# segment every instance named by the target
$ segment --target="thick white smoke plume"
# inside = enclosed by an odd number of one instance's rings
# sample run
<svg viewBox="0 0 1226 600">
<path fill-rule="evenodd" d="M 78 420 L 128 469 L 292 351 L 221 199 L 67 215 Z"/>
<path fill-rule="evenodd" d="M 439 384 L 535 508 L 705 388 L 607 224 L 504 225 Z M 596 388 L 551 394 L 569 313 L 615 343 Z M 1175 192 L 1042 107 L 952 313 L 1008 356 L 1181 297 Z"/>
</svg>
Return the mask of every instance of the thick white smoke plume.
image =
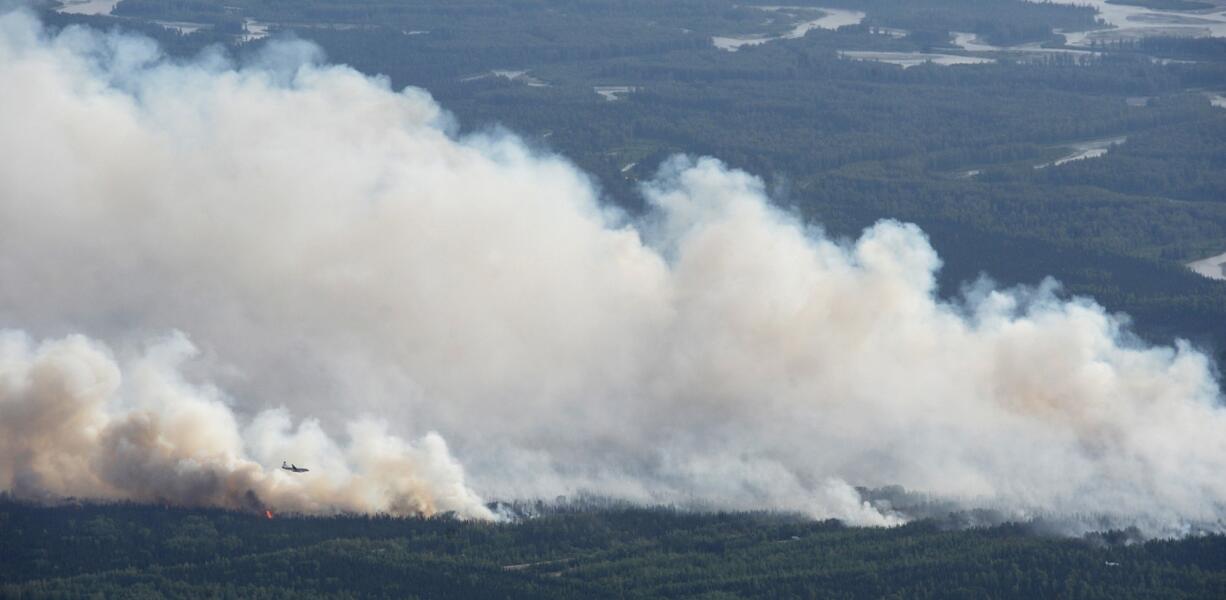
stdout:
<svg viewBox="0 0 1226 600">
<path fill-rule="evenodd" d="M 102 346 L 78 335 L 36 346 L 18 332 L 0 333 L 0 483 L 19 497 L 97 497 L 264 510 L 268 506 L 301 512 L 363 511 L 415 515 L 450 510 L 463 517 L 488 518 L 493 516 L 464 484 L 461 468 L 450 456 L 442 437 L 430 433 L 416 447 L 388 434 L 383 424 L 359 420 L 348 425 L 349 446 L 339 447 L 311 420 L 293 428 L 285 410 L 266 410 L 241 431 L 218 389 L 187 384 L 178 374 L 179 365 L 196 351 L 180 334 L 159 342 L 133 363 L 121 367 Z M 308 477 L 267 469 L 248 456 L 257 456 L 266 465 L 276 465 L 274 457 L 290 455 L 308 459 L 319 473 Z"/>
<path fill-rule="evenodd" d="M 235 65 L 217 54 L 176 65 L 146 41 L 70 28 L 52 37 L 21 13 L 0 17 L 0 325 L 12 330 L 0 339 L 0 486 L 18 496 L 75 495 L 240 506 L 252 502 L 303 511 L 368 510 L 488 516 L 480 498 L 537 498 L 584 492 L 641 501 L 733 508 L 787 509 L 864 524 L 893 524 L 920 513 L 855 489 L 900 485 L 941 506 L 987 507 L 1008 518 L 1046 517 L 1084 529 L 1132 524 L 1155 536 L 1226 528 L 1226 410 L 1206 357 L 1188 347 L 1141 347 L 1092 301 L 1058 299 L 1053 286 L 1001 291 L 981 283 L 952 303 L 934 297 L 935 253 L 916 227 L 883 221 L 852 242 L 838 243 L 769 205 L 760 180 L 707 159 L 674 158 L 644 192 L 654 210 L 637 225 L 604 208 L 588 178 L 560 158 L 538 155 L 510 135 L 455 138 L 441 109 L 421 90 L 390 91 L 387 81 L 311 62 L 312 49 L 301 43 L 274 44 L 252 64 Z M 300 478 L 276 471 L 283 458 L 314 467 Z"/>
</svg>

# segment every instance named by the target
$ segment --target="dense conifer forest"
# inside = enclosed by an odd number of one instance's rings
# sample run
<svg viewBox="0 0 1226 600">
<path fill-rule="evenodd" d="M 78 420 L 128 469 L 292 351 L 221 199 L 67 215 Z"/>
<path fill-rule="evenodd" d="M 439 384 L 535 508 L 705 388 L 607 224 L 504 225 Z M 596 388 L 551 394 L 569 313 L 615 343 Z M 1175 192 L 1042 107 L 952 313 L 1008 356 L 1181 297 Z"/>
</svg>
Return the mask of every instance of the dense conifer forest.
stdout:
<svg viewBox="0 0 1226 600">
<path fill-rule="evenodd" d="M 972 529 L 948 529 L 926 520 L 895 528 L 854 528 L 779 513 L 694 513 L 665 508 L 567 505 L 563 508 L 537 507 L 537 517 L 505 523 L 463 522 L 449 518 L 399 519 L 376 516 L 301 517 L 130 505 L 69 505 L 50 508 L 0 502 L 0 596 L 8 598 L 188 598 L 812 598 L 1219 598 L 1226 593 L 1226 538 L 1215 536 L 1138 543 L 1126 532 L 1110 532 L 1081 539 L 1051 537 L 1021 524 Z"/>
</svg>

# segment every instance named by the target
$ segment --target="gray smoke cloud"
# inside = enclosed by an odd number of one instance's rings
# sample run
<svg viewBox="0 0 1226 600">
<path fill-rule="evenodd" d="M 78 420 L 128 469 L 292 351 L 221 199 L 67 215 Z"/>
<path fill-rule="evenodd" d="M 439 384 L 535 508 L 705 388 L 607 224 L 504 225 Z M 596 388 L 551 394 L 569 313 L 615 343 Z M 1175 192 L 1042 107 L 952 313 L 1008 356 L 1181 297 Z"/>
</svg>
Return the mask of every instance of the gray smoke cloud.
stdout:
<svg viewBox="0 0 1226 600">
<path fill-rule="evenodd" d="M 1087 299 L 1062 299 L 1054 283 L 1007 291 L 981 280 L 954 301 L 936 297 L 934 276 L 941 262 L 918 227 L 885 220 L 850 241 L 833 240 L 771 205 L 761 180 L 709 158 L 671 158 L 643 190 L 651 213 L 635 222 L 601 204 L 594 183 L 565 160 L 533 151 L 511 134 L 455 136 L 451 118 L 421 89 L 390 90 L 387 80 L 322 63 L 310 45 L 283 41 L 244 65 L 215 53 L 185 63 L 167 60 L 150 41 L 71 28 L 50 35 L 27 14 L 0 16 L 0 326 L 10 329 L 0 339 L 0 489 L 25 497 L 67 495 L 231 506 L 262 505 L 307 512 L 350 510 L 491 517 L 481 498 L 545 498 L 586 492 L 634 501 L 741 509 L 782 509 L 859 524 L 893 525 L 921 515 L 884 493 L 864 494 L 857 488 L 906 489 L 932 505 L 988 509 L 1006 519 L 1056 519 L 1070 532 L 1131 525 L 1152 536 L 1226 530 L 1226 412 L 1209 360 L 1192 347 L 1146 347 L 1128 334 L 1125 322 Z M 301 478 L 277 471 L 282 458 L 314 468 Z"/>
</svg>

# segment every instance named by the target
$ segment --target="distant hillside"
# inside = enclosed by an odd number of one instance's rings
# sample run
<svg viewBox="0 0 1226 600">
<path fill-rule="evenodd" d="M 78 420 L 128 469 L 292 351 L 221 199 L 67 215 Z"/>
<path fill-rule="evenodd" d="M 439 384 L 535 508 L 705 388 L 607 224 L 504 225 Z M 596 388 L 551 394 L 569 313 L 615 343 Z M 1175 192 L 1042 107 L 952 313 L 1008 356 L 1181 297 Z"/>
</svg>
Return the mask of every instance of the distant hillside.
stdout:
<svg viewBox="0 0 1226 600">
<path fill-rule="evenodd" d="M 693 514 L 666 509 L 613 508 L 559 511 L 513 524 L 468 523 L 449 519 L 398 519 L 362 516 L 305 518 L 131 505 L 86 505 L 45 508 L 0 501 L 0 598 L 74 597 L 395 598 L 1106 598 L 1226 598 L 1226 537 L 1216 536 L 1128 545 L 1122 532 L 1081 540 L 1042 537 L 1019 525 L 946 532 L 929 522 L 892 529 L 848 528 L 834 522 L 812 522 L 785 515 L 754 513 Z"/>
</svg>

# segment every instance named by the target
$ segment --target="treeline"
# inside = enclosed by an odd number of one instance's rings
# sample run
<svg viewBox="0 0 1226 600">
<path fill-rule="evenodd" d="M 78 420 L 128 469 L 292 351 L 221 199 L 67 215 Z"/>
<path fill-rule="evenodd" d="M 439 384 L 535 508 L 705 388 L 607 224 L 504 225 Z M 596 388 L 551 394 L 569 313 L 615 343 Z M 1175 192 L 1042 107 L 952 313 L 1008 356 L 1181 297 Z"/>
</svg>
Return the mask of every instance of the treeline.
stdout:
<svg viewBox="0 0 1226 600">
<path fill-rule="evenodd" d="M 214 46 L 237 48 L 235 36 L 207 27 L 190 34 L 182 34 L 178 30 L 165 27 L 149 21 L 109 16 L 63 14 L 48 10 L 40 13 L 40 18 L 52 31 L 74 25 L 92 27 L 101 30 L 119 30 L 149 38 L 157 42 L 158 46 L 169 55 L 183 57 L 195 56 L 207 47 Z"/>
<path fill-rule="evenodd" d="M 1177 37 L 1147 37 L 1132 42 L 1132 49 L 1145 53 L 1160 56 L 1187 60 L 1226 61 L 1226 39 L 1211 37 L 1199 38 Z M 1120 43 L 1120 50 L 1130 49 L 1127 45 Z"/>
<path fill-rule="evenodd" d="M 1212 9 L 1216 6 L 1210 3 L 1197 0 L 1106 0 L 1108 4 L 1112 4 L 1138 6 L 1163 10 L 1182 10 L 1187 11 Z"/>
<path fill-rule="evenodd" d="M 1135 544 L 1125 531 L 1074 539 L 1045 537 L 1017 524 L 982 529 L 946 530 L 926 521 L 891 529 L 864 529 L 770 513 L 696 513 L 664 508 L 614 508 L 559 511 L 516 522 L 498 524 L 363 516 L 307 518 L 129 505 L 78 505 L 47 508 L 0 500 L 0 595 L 9 598 L 85 597 L 400 598 L 940 598 L 963 597 L 1024 598 L 1219 598 L 1226 589 L 1226 537 L 1210 536 Z"/>
<path fill-rule="evenodd" d="M 1209 115 L 1203 119 L 1143 132 L 1128 138 L 1127 142 L 1115 147 L 1102 159 L 1078 161 L 1053 169 L 1021 171 L 1018 177 L 1059 185 L 1090 185 L 1123 193 L 1148 195 L 1189 201 L 1226 202 L 1226 120 Z M 1200 102 L 1208 103 L 1208 99 L 1200 98 Z"/>
<path fill-rule="evenodd" d="M 860 10 L 867 13 L 867 24 L 915 31 L 947 33 L 953 31 L 972 32 L 992 44 L 1003 46 L 1053 39 L 1053 30 L 1079 31 L 1096 28 L 1097 13 L 1092 7 L 1049 3 L 1021 2 L 1014 0 L 933 0 L 917 2 L 912 0 L 830 0 L 822 5 Z"/>
<path fill-rule="evenodd" d="M 645 19 L 652 19 L 658 29 L 655 33 L 678 36 L 682 27 L 705 34 L 747 32 L 761 28 L 766 13 L 743 2 L 728 0 L 588 0 L 464 0 L 236 0 L 222 4 L 193 0 L 122 0 L 114 14 L 126 16 L 150 16 L 187 20 L 203 15 L 232 14 L 269 22 L 306 25 L 359 25 L 422 29 L 455 28 L 459 29 L 513 32 L 526 26 L 543 31 L 558 31 L 558 26 L 581 27 L 584 21 L 599 20 L 607 23 L 632 18 L 641 23 Z M 774 26 L 781 29 L 786 24 L 778 23 Z"/>
</svg>

